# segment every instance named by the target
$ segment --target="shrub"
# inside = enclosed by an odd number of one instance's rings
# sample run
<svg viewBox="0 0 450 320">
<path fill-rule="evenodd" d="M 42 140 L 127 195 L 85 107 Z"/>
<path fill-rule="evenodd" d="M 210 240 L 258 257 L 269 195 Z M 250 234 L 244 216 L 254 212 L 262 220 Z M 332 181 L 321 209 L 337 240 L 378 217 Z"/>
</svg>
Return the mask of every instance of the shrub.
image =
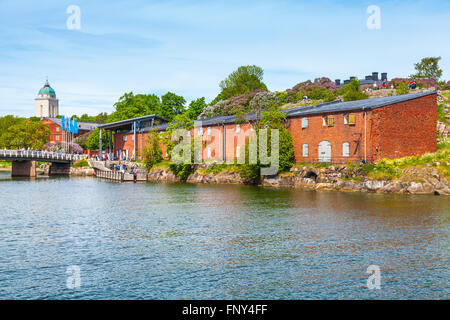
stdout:
<svg viewBox="0 0 450 320">
<path fill-rule="evenodd" d="M 153 131 L 150 131 L 148 136 L 146 145 L 144 149 L 143 159 L 144 165 L 148 171 L 156 164 L 162 161 L 163 159 L 162 155 L 162 151 L 160 147 L 160 141 L 158 132 L 155 130 L 151 130 Z"/>
<path fill-rule="evenodd" d="M 89 167 L 89 163 L 88 163 L 87 159 L 83 159 L 81 160 L 76 162 L 71 166 L 76 168 L 81 167 Z"/>
<path fill-rule="evenodd" d="M 83 148 L 82 148 L 76 143 L 53 142 L 48 142 L 50 143 L 46 143 L 43 147 L 43 150 L 51 152 L 65 152 L 77 154 L 82 154 L 83 152 Z"/>
<path fill-rule="evenodd" d="M 396 91 L 397 95 L 399 95 L 408 94 L 409 92 L 409 88 L 407 84 L 408 83 L 402 82 L 400 82 L 397 87 Z"/>
</svg>

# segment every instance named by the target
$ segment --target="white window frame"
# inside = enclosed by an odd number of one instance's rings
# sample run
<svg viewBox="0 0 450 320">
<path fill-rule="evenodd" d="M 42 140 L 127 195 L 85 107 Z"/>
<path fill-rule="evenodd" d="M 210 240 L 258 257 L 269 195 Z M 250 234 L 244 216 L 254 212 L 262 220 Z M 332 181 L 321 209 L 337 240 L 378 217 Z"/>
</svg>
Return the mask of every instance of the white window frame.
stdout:
<svg viewBox="0 0 450 320">
<path fill-rule="evenodd" d="M 237 146 L 236 149 L 236 158 L 239 159 L 240 155 L 240 146 Z"/>
<path fill-rule="evenodd" d="M 236 124 L 236 133 L 240 133 L 241 130 L 240 125 L 241 124 Z"/>
<path fill-rule="evenodd" d="M 208 127 L 207 130 L 207 135 L 210 136 L 211 136 L 211 127 Z"/>
<path fill-rule="evenodd" d="M 308 144 L 303 144 L 302 147 L 302 156 L 305 157 L 309 157 L 309 148 Z"/>
<path fill-rule="evenodd" d="M 344 142 L 342 145 L 342 156 L 345 157 L 349 157 L 350 153 L 350 144 L 348 142 Z"/>
<path fill-rule="evenodd" d="M 301 119 L 301 125 L 302 129 L 308 128 L 309 122 L 307 117 L 305 117 Z"/>
<path fill-rule="evenodd" d="M 207 158 L 210 159 L 211 159 L 212 155 L 211 147 L 207 147 Z"/>
<path fill-rule="evenodd" d="M 345 116 L 343 117 L 344 119 L 344 124 L 347 125 L 348 125 L 349 121 L 349 114 L 348 113 L 343 115 Z"/>
<path fill-rule="evenodd" d="M 126 143 L 127 139 L 127 135 L 124 135 L 123 137 L 123 141 L 125 141 Z"/>
</svg>

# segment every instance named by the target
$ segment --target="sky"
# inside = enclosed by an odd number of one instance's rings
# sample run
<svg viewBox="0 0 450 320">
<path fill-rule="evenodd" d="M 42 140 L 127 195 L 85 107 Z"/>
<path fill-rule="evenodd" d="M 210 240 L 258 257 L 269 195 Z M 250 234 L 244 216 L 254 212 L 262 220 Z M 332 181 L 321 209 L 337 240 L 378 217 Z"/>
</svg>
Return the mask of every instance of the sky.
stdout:
<svg viewBox="0 0 450 320">
<path fill-rule="evenodd" d="M 444 72 L 443 78 L 450 81 L 450 0 L 406 1 L 325 1 L 321 0 L 309 1 L 233 1 L 157 1 L 141 0 L 119 1 L 112 0 L 80 1 L 70 0 L 38 1 L 0 0 L 0 116 L 9 114 L 28 117 L 34 115 L 34 101 L 47 76 L 59 100 L 60 114 L 67 115 L 95 114 L 114 111 L 113 105 L 126 92 L 163 94 L 170 91 L 183 96 L 188 101 L 204 96 L 210 102 L 219 92 L 219 82 L 241 65 L 258 65 L 264 69 L 264 81 L 271 91 L 283 91 L 302 81 L 323 76 L 333 79 L 347 79 L 351 76 L 362 78 L 374 71 L 388 73 L 388 77 L 406 77 L 414 72 L 414 63 L 427 56 L 441 56 L 440 65 Z M 367 21 L 373 13 L 367 13 L 367 8 L 374 4 L 380 8 L 380 29 L 367 28 Z M 74 5 L 80 9 L 79 29 L 74 25 L 73 12 L 66 10 Z"/>
</svg>

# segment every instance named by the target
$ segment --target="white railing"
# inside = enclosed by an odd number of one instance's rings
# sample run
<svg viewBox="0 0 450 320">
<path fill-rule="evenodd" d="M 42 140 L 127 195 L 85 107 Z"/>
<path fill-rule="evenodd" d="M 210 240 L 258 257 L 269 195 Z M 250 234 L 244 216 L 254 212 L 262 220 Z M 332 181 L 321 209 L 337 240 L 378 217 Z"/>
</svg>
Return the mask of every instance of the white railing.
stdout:
<svg viewBox="0 0 450 320">
<path fill-rule="evenodd" d="M 13 158 L 34 159 L 38 160 L 42 159 L 55 160 L 59 160 L 76 161 L 88 158 L 88 155 L 70 154 L 59 152 L 61 153 L 55 152 L 42 151 L 22 150 L 14 150 L 0 149 L 0 158 Z"/>
</svg>

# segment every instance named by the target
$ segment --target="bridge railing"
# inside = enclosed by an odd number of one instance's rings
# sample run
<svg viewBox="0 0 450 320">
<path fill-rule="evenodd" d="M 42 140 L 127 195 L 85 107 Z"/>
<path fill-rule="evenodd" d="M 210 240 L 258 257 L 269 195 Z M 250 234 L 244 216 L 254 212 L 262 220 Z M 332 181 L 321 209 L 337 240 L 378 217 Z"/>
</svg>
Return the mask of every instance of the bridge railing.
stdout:
<svg viewBox="0 0 450 320">
<path fill-rule="evenodd" d="M 0 157 L 5 158 L 13 158 L 36 159 L 60 160 L 75 161 L 89 158 L 88 156 L 83 154 L 84 155 L 53 152 L 45 151 L 23 150 L 14 150 L 0 149 Z"/>
</svg>

